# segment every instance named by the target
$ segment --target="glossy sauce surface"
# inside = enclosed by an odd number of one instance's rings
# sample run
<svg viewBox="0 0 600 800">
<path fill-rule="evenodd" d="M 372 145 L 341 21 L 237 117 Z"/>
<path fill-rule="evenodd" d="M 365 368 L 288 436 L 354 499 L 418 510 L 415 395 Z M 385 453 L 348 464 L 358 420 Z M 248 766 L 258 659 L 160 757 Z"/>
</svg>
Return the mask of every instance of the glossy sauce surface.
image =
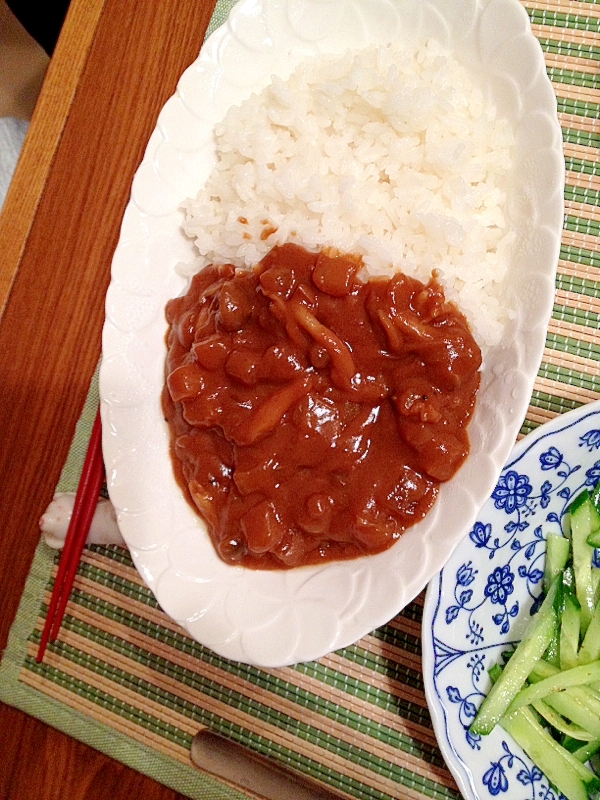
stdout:
<svg viewBox="0 0 600 800">
<path fill-rule="evenodd" d="M 308 252 L 293 244 L 274 248 L 254 271 L 237 271 L 231 266 L 209 266 L 194 277 L 188 293 L 167 303 L 168 349 L 163 408 L 170 429 L 173 470 L 188 500 L 205 520 L 213 543 L 222 560 L 252 568 L 279 569 L 361 556 L 386 549 L 410 526 L 422 519 L 436 499 L 439 483 L 452 477 L 469 453 L 467 429 L 479 383 L 480 352 L 461 313 L 444 299 L 443 290 L 434 278 L 426 285 L 401 274 L 362 282 L 355 277 L 361 262 L 349 256 Z"/>
</svg>

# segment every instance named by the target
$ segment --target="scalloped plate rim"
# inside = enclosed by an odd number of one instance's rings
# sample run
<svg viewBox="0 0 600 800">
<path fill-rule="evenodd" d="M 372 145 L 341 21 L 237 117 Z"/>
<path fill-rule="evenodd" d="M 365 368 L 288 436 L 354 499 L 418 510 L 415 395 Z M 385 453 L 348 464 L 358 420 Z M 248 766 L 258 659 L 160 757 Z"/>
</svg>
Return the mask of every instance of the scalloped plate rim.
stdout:
<svg viewBox="0 0 600 800">
<path fill-rule="evenodd" d="M 408 593 L 394 595 L 395 601 L 388 598 L 379 598 L 380 605 L 353 617 L 344 620 L 343 625 L 328 648 L 326 652 L 348 645 L 380 625 L 388 621 L 425 586 L 428 577 L 433 570 L 430 566 L 426 575 L 420 575 L 414 578 Z M 504 458 L 502 454 L 507 452 L 516 435 L 520 421 L 514 422 L 513 416 L 523 417 L 526 409 L 543 346 L 542 334 L 545 330 L 545 323 L 551 312 L 551 303 L 540 313 L 534 332 L 535 345 L 527 348 L 528 370 L 518 389 L 518 395 L 512 402 L 513 418 L 506 413 L 504 417 L 509 418 L 509 424 L 505 425 L 508 431 L 501 442 L 502 446 L 497 448 L 491 460 L 496 475 Z M 115 379 L 114 372 L 115 366 L 113 362 L 113 374 L 109 374 L 109 358 L 101 367 L 100 375 L 101 397 L 101 408 L 103 423 L 103 446 L 108 465 L 112 468 L 115 454 L 125 460 L 130 453 L 120 450 L 111 426 L 111 413 L 118 413 L 118 404 L 115 408 L 114 395 L 111 399 L 111 381 Z M 256 662 L 250 653 L 246 652 L 241 644 L 242 631 L 235 632 L 237 643 L 222 645 L 205 637 L 203 643 L 225 657 L 232 658 L 259 666 L 276 667 L 294 663 L 298 660 L 293 654 L 284 657 L 276 652 L 276 646 L 270 658 L 261 657 L 260 663 Z M 151 568 L 145 564 L 145 550 L 134 550 L 132 554 L 139 571 L 144 573 L 146 581 L 161 602 L 160 591 L 156 589 L 160 579 L 170 567 L 168 563 L 168 552 L 164 563 L 152 562 Z M 127 216 L 127 232 L 130 237 L 125 243 L 142 253 L 147 245 L 146 239 L 151 238 L 146 230 L 138 230 L 141 224 Z M 147 169 L 159 144 L 159 137 L 164 138 L 163 131 L 168 124 L 161 113 L 155 131 L 150 140 L 147 152 L 140 166 L 140 170 Z M 432 512 L 427 517 L 429 528 L 424 528 L 426 537 L 431 538 L 431 520 L 439 507 L 443 496 L 451 497 L 455 486 L 459 485 L 460 478 L 458 477 L 446 487 L 442 487 L 442 493 Z M 211 44 L 224 36 L 225 23 L 207 39 L 199 57 L 185 72 L 190 76 L 196 64 Z M 401 540 L 395 545 L 396 553 L 404 552 L 411 549 L 414 538 L 420 534 L 414 529 L 403 536 Z M 317 658 L 326 654 L 321 648 L 317 650 L 305 646 L 301 649 L 304 653 L 304 660 Z M 323 569 L 337 570 L 346 568 L 342 565 L 333 568 L 329 565 L 315 568 L 300 568 L 308 572 L 312 570 L 314 574 Z M 344 562 L 348 564 L 356 564 L 363 561 L 368 562 L 372 571 L 378 556 L 372 556 L 353 562 Z M 554 250 L 557 257 L 560 244 L 560 231 L 554 231 Z M 553 267 L 549 263 L 543 273 L 545 280 L 553 278 Z M 105 325 L 105 333 L 106 341 L 110 341 L 111 321 L 107 318 Z M 135 213 L 143 214 L 133 195 L 129 205 L 134 207 Z M 447 558 L 456 544 L 454 540 L 450 546 L 446 546 L 443 556 Z M 513 6 L 518 14 L 522 15 L 523 10 L 518 0 L 514 0 Z M 134 390 L 127 382 L 131 377 L 124 373 L 123 377 L 134 398 L 137 396 Z M 109 475 L 109 494 L 114 493 L 116 484 Z M 379 561 L 386 560 L 394 549 L 380 555 Z M 368 7 L 368 0 L 353 0 L 356 4 Z M 461 522 L 461 534 L 468 526 L 470 518 L 465 518 L 463 526 Z M 128 353 L 120 352 L 123 364 L 127 364 Z M 486 480 L 490 491 L 493 482 L 491 474 Z M 564 170 L 561 175 L 556 175 L 557 187 L 564 176 Z M 187 617 L 176 620 L 185 627 Z M 237 9 L 241 8 L 241 4 L 233 7 L 231 14 L 235 14 Z M 484 495 L 481 486 L 479 492 L 479 503 Z M 277 0 L 262 0 L 263 6 Z M 123 242 L 121 238 L 115 252 L 118 253 Z M 477 513 L 474 506 L 470 512 L 471 518 Z M 165 107 L 178 96 L 177 92 L 167 103 Z M 559 132 L 558 121 L 553 118 L 553 122 Z M 437 5 L 433 2 L 428 4 L 437 10 Z M 543 57 L 540 49 L 539 56 L 543 65 Z M 440 564 L 439 553 L 435 568 Z M 144 406 L 145 401 L 142 396 L 140 403 Z M 132 349 L 131 340 L 126 345 Z M 182 152 L 188 154 L 188 150 L 184 148 Z M 544 107 L 544 112 L 548 113 L 549 109 Z M 158 570 L 153 576 L 152 569 Z M 137 387 L 138 395 L 142 390 Z M 129 337 L 136 343 L 135 337 Z M 181 495 L 180 502 L 185 503 Z M 323 602 L 327 602 L 327 598 L 322 598 Z M 492 5 L 493 0 L 485 5 Z M 532 365 L 536 362 L 535 371 Z M 464 473 L 466 466 L 459 474 Z M 293 4 L 294 0 L 286 0 Z M 554 143 L 557 148 L 556 137 Z M 228 567 L 232 570 L 239 569 Z M 540 274 L 539 269 L 536 275 Z"/>
<path fill-rule="evenodd" d="M 443 569 L 431 579 L 426 591 L 422 620 L 422 662 L 425 694 L 437 741 L 445 761 L 466 800 L 489 800 L 477 791 L 472 773 L 468 765 L 456 750 L 452 723 L 449 719 L 446 705 L 441 701 L 433 680 L 434 664 L 435 659 L 433 641 L 434 621 L 442 606 L 443 589 L 442 584 L 444 571 L 455 565 L 454 559 L 464 560 L 468 554 L 460 555 L 467 547 L 472 558 L 477 558 L 477 553 L 466 537 L 455 550 Z M 595 400 L 562 414 L 543 424 L 516 443 L 502 471 L 507 470 L 521 460 L 540 442 L 550 437 L 563 435 L 568 439 L 570 431 L 590 417 L 597 416 L 600 424 L 600 400 Z M 479 513 L 484 514 L 492 499 L 490 498 Z M 502 644 L 497 642 L 489 647 L 497 647 Z M 478 558 L 484 559 L 483 551 Z M 464 737 L 464 730 L 460 730 L 460 734 Z M 504 737 L 512 738 L 505 732 Z M 570 442 L 571 448 L 575 444 Z"/>
</svg>

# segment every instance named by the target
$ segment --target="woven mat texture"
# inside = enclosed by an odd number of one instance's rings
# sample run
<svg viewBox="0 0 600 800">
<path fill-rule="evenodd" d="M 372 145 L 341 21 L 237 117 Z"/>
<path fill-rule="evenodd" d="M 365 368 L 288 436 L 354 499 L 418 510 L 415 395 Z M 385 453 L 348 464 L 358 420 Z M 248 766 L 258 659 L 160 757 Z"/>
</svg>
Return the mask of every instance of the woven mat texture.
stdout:
<svg viewBox="0 0 600 800">
<path fill-rule="evenodd" d="M 353 645 L 319 660 L 282 669 L 261 670 L 222 659 L 193 641 L 162 613 L 123 549 L 95 547 L 85 550 L 58 643 L 50 647 L 41 666 L 34 658 L 56 567 L 52 553 L 40 544 L 0 670 L 0 697 L 187 795 L 205 800 L 238 799 L 246 796 L 205 776 L 188 766 L 191 737 L 204 725 L 317 779 L 350 797 L 376 800 L 460 797 L 437 746 L 424 696 L 420 649 L 421 596 L 389 623 Z M 543 358 L 521 435 L 551 418 L 600 397 L 600 237 L 600 133 L 599 119 L 600 5 L 586 0 L 548 0 L 524 3 L 545 55 L 547 70 L 556 91 L 566 159 L 566 214 L 557 276 L 555 304 Z M 74 491 L 98 399 L 96 382 L 91 389 L 58 489 Z M 234 0 L 219 1 L 209 32 L 222 22 Z"/>
</svg>

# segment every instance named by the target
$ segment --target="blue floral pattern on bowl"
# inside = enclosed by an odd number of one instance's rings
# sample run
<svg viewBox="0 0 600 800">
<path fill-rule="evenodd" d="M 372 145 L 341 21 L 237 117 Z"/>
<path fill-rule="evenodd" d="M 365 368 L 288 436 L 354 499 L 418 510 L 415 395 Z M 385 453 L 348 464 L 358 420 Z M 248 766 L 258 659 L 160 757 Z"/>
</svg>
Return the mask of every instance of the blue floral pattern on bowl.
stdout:
<svg viewBox="0 0 600 800">
<path fill-rule="evenodd" d="M 485 738 L 468 730 L 490 685 L 487 670 L 519 642 L 530 615 L 538 608 L 541 597 L 546 535 L 550 532 L 561 533 L 561 519 L 571 499 L 585 487 L 593 487 L 600 479 L 600 402 L 594 402 L 559 417 L 535 430 L 516 445 L 486 505 L 481 510 L 475 523 L 438 576 L 428 586 L 423 621 L 423 667 L 427 698 L 440 748 L 462 792 L 467 800 L 487 800 L 491 797 L 504 797 L 516 800 L 558 800 L 561 796 L 499 725 Z"/>
</svg>

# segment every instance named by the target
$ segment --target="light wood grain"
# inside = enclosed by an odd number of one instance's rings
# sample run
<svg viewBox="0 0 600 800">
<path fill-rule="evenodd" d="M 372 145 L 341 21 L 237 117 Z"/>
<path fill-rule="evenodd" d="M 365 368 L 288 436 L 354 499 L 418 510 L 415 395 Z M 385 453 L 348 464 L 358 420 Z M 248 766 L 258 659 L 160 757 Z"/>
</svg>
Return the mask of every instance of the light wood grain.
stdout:
<svg viewBox="0 0 600 800">
<path fill-rule="evenodd" d="M 46 181 L 62 134 L 81 74 L 85 66 L 104 0 L 88 0 L 72 3 L 55 58 L 51 61 L 44 82 L 44 89 L 36 105 L 28 134 L 0 216 L 0 252 L 2 256 L 2 264 L 0 268 L 0 314 L 4 310 L 15 278 L 39 200 Z"/>
<path fill-rule="evenodd" d="M 81 743 L 42 724 L 21 712 L 6 706 L 0 706 L 0 750 L 2 754 L 0 764 L 0 799 L 8 800 L 117 800 L 124 798 L 131 800 L 177 800 L 181 795 L 107 758 L 102 754 Z"/>
<path fill-rule="evenodd" d="M 0 621 L 0 649 L 4 648 L 39 535 L 37 520 L 52 496 L 99 356 L 105 292 L 109 282 L 110 265 L 132 179 L 162 105 L 174 91 L 179 76 L 198 54 L 213 7 L 213 0 L 73 0 L 33 116 L 28 136 L 0 220 L 0 481 L 0 594 L 4 603 Z M 0 707 L 0 800 L 106 798 L 172 799 L 176 794 L 5 705 Z"/>
</svg>

